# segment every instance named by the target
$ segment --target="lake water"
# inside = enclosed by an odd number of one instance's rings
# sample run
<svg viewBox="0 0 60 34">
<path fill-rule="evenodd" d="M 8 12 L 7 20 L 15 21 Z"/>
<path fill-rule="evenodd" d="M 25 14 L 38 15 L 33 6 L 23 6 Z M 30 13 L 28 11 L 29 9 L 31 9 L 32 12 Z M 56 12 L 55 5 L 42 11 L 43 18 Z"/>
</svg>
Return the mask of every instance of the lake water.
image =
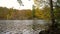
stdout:
<svg viewBox="0 0 60 34">
<path fill-rule="evenodd" d="M 35 24 L 40 24 L 44 25 L 44 24 L 48 23 L 48 21 L 42 20 L 0 20 L 0 34 L 37 34 L 40 33 L 38 32 L 42 30 L 36 30 L 35 32 L 32 28 L 32 25 Z M 43 30 L 44 30 L 44 29 L 43 28 Z"/>
</svg>

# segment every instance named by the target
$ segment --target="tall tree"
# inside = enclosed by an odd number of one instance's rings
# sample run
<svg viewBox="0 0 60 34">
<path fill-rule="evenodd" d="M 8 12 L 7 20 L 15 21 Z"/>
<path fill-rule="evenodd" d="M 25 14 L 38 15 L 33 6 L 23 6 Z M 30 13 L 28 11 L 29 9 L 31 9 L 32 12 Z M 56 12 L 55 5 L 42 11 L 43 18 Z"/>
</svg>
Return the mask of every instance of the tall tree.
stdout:
<svg viewBox="0 0 60 34">
<path fill-rule="evenodd" d="M 50 0 L 50 7 L 51 11 L 50 12 L 51 16 L 52 26 L 55 24 L 55 19 L 53 9 L 53 4 L 52 0 Z"/>
</svg>

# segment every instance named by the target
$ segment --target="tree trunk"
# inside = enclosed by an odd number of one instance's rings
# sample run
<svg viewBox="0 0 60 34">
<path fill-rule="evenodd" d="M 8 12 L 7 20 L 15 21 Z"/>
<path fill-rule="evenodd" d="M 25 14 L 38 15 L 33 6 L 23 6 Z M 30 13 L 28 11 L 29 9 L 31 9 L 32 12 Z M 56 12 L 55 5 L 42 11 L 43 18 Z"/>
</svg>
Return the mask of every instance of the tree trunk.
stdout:
<svg viewBox="0 0 60 34">
<path fill-rule="evenodd" d="M 50 0 L 50 6 L 51 12 L 50 10 L 51 17 L 52 25 L 53 27 L 55 23 L 55 19 L 53 9 L 53 4 L 52 0 Z"/>
</svg>

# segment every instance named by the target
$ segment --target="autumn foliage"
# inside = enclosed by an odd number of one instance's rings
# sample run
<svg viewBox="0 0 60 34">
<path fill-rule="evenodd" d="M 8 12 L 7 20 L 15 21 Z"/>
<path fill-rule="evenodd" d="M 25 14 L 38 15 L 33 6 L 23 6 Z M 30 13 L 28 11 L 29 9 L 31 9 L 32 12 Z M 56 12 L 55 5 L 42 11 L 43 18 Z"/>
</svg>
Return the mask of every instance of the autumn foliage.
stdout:
<svg viewBox="0 0 60 34">
<path fill-rule="evenodd" d="M 9 9 L 5 7 L 0 7 L 0 20 L 28 20 L 33 19 L 32 16 L 33 18 L 33 13 L 32 15 L 33 10 L 28 10 L 30 9 L 24 10 L 19 10 L 11 8 Z M 50 8 L 46 6 L 47 7 L 45 7 L 42 9 L 36 8 L 34 11 L 35 18 L 38 19 L 50 20 L 51 19 L 50 14 Z M 57 19 L 58 14 L 57 16 L 57 11 L 53 10 L 55 11 L 55 16 Z"/>
<path fill-rule="evenodd" d="M 18 20 L 16 19 L 20 20 L 21 18 L 21 20 L 26 19 L 32 19 L 32 14 L 31 10 L 27 9 L 29 10 L 18 10 L 11 8 L 10 9 L 3 7 L 5 8 L 1 7 L 0 8 L 0 20 Z"/>
</svg>

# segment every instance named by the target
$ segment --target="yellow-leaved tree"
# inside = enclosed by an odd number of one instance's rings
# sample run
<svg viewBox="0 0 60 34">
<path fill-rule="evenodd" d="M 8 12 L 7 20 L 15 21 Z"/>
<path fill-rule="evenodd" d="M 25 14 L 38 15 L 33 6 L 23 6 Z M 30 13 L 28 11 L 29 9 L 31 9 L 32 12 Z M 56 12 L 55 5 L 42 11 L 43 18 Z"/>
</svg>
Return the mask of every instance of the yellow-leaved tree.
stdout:
<svg viewBox="0 0 60 34">
<path fill-rule="evenodd" d="M 7 19 L 11 19 L 13 16 L 12 17 L 13 12 L 13 8 L 10 8 L 7 15 L 6 14 L 7 18 Z"/>
<path fill-rule="evenodd" d="M 44 19 L 49 20 L 50 18 L 50 8 L 49 7 L 45 7 L 42 9 L 36 8 L 35 10 L 35 14 L 36 18 L 40 19 Z"/>
</svg>

